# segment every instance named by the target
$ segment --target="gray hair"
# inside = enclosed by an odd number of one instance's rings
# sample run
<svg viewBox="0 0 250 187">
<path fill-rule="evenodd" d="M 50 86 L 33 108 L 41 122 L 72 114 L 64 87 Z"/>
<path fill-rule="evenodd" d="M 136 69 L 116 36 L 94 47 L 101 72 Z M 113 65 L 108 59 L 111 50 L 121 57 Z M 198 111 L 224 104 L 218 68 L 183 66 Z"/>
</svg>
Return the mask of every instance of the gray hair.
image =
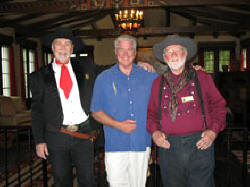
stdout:
<svg viewBox="0 0 250 187">
<path fill-rule="evenodd" d="M 119 36 L 119 37 L 115 39 L 114 44 L 115 49 L 117 49 L 119 46 L 119 42 L 122 41 L 128 41 L 132 42 L 134 50 L 135 48 L 136 50 L 137 45 L 136 38 L 132 37 L 134 36 L 126 35 L 123 35 Z"/>
</svg>

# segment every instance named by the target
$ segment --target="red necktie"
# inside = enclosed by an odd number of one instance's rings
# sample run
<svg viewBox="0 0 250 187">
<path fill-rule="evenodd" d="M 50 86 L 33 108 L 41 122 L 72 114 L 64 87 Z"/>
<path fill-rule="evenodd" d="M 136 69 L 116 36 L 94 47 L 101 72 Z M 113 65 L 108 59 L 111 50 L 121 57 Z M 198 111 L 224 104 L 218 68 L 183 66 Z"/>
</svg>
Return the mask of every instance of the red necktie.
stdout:
<svg viewBox="0 0 250 187">
<path fill-rule="evenodd" d="M 71 79 L 69 71 L 67 66 L 65 65 L 69 63 L 70 62 L 63 63 L 59 62 L 61 61 L 55 60 L 56 64 L 57 64 L 61 65 L 61 70 L 60 83 L 60 87 L 64 92 L 65 98 L 68 99 L 70 94 L 71 88 L 72 90 L 73 83 Z"/>
</svg>

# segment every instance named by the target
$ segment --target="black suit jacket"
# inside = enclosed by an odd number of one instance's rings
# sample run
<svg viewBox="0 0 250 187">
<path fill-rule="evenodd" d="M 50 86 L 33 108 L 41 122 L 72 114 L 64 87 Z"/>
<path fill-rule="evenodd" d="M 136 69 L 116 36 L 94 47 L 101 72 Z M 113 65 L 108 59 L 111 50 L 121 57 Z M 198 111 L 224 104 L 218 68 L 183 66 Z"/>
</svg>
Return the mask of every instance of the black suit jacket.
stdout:
<svg viewBox="0 0 250 187">
<path fill-rule="evenodd" d="M 46 142 L 45 135 L 46 130 L 54 129 L 59 131 L 61 127 L 63 120 L 63 115 L 61 102 L 59 93 L 57 89 L 56 82 L 53 69 L 51 64 L 49 64 L 32 73 L 31 73 L 29 81 L 30 81 L 30 87 L 32 95 L 31 110 L 32 130 L 34 139 L 36 144 L 39 143 Z M 95 77 L 95 66 L 90 58 L 84 58 L 84 61 L 75 60 L 71 59 L 71 64 L 76 77 L 79 89 L 80 95 L 81 105 L 87 115 L 89 114 L 92 93 Z"/>
</svg>

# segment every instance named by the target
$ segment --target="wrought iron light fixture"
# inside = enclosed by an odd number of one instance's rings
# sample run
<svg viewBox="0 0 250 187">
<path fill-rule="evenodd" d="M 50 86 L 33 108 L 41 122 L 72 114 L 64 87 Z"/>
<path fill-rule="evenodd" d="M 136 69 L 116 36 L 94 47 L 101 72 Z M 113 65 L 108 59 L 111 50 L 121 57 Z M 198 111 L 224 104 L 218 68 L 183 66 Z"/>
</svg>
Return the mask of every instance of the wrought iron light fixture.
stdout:
<svg viewBox="0 0 250 187">
<path fill-rule="evenodd" d="M 143 10 L 135 9 L 123 9 L 125 10 L 120 10 L 116 12 L 115 13 L 115 19 L 118 23 L 118 26 L 120 30 L 125 31 L 135 31 L 140 27 L 142 26 L 143 22 Z"/>
</svg>

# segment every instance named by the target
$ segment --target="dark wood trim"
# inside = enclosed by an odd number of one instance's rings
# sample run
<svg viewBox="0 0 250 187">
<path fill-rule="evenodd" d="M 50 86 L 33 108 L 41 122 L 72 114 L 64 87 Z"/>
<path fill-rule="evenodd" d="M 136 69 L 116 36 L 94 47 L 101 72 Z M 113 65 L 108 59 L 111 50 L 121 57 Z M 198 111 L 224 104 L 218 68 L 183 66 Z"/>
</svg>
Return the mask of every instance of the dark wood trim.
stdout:
<svg viewBox="0 0 250 187">
<path fill-rule="evenodd" d="M 240 46 L 244 48 L 249 47 L 250 47 L 250 38 L 245 39 L 240 41 Z"/>
<path fill-rule="evenodd" d="M 105 9 L 116 8 L 117 5 L 118 4 L 110 1 L 104 5 L 100 4 L 96 6 L 93 2 L 89 3 L 88 1 L 73 1 L 65 0 L 63 1 L 45 1 L 25 2 L 7 3 L 9 2 L 4 3 L 0 3 L 0 12 L 5 13 L 41 13 L 69 11 L 76 11 L 74 10 L 81 11 L 88 10 Z M 119 8 L 126 7 L 142 7 L 140 8 L 152 7 L 167 6 L 165 7 L 174 6 L 195 6 L 218 5 L 250 5 L 250 1 L 246 0 L 184 0 L 171 0 L 153 1 L 153 3 L 148 1 L 146 3 L 142 1 L 137 5 L 131 5 L 126 1 L 128 0 L 124 0 L 119 3 Z"/>
<path fill-rule="evenodd" d="M 13 41 L 13 37 L 1 34 L 0 35 L 0 45 L 11 45 Z"/>
<path fill-rule="evenodd" d="M 29 49 L 34 49 L 34 51 L 37 47 L 37 43 L 34 41 L 29 40 L 20 38 L 17 38 L 16 41 L 16 43 L 20 45 L 21 47 Z"/>
<path fill-rule="evenodd" d="M 198 45 L 198 49 L 204 48 L 207 49 L 219 49 L 217 48 L 222 49 L 235 49 L 236 45 L 236 42 L 226 41 L 222 41 L 224 42 L 199 42 Z"/>
</svg>

